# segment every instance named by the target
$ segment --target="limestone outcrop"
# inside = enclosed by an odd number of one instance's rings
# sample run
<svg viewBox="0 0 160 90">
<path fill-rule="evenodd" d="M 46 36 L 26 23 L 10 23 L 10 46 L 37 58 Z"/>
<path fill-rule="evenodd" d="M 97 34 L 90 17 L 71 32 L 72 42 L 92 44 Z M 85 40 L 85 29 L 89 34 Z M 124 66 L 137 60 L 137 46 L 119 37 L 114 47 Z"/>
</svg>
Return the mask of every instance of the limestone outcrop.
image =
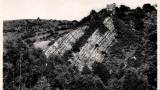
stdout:
<svg viewBox="0 0 160 90">
<path fill-rule="evenodd" d="M 73 45 L 76 41 L 77 40 L 84 34 L 84 30 L 88 27 L 86 26 L 82 27 L 81 27 L 66 34 L 62 37 L 55 41 L 55 43 L 48 48 L 45 52 L 45 54 L 48 58 L 51 54 L 53 55 L 57 55 L 64 56 L 62 55 L 66 52 L 65 51 L 73 49 L 72 48 L 72 43 Z"/>
<path fill-rule="evenodd" d="M 70 62 L 75 65 L 79 67 L 80 71 L 85 64 L 90 68 L 91 68 L 91 66 L 95 61 L 100 62 L 102 62 L 105 57 L 105 53 L 107 53 L 107 51 L 114 40 L 115 42 L 115 35 L 116 35 L 114 26 L 113 21 L 111 17 L 106 17 L 102 23 L 107 29 L 105 33 L 101 33 L 100 30 L 102 28 L 98 28 L 98 26 L 89 38 L 88 38 L 86 43 L 83 46 L 79 47 L 79 51 L 77 52 L 72 52 L 72 55 L 73 57 L 69 59 Z M 80 38 L 84 35 L 86 30 L 88 30 L 89 26 L 82 26 L 84 27 L 79 27 L 79 28 L 68 33 L 62 37 L 58 39 L 55 43 L 46 50 L 45 54 L 48 58 L 51 55 L 63 56 L 65 52 L 69 50 L 72 51 L 73 47 L 79 39 Z"/>
</svg>

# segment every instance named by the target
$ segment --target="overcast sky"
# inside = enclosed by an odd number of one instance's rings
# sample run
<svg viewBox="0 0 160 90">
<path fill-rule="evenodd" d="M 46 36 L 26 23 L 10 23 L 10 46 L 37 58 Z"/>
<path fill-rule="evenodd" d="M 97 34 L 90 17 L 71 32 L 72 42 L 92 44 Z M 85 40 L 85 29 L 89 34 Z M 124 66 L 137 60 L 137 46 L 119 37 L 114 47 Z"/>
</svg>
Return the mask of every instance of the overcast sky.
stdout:
<svg viewBox="0 0 160 90">
<path fill-rule="evenodd" d="M 106 7 L 106 4 L 117 3 L 115 4 L 119 5 L 123 4 L 132 7 L 130 8 L 134 8 L 138 6 L 142 6 L 145 2 L 146 3 L 156 4 L 156 0 L 3 0 L 3 18 L 4 20 L 23 19 L 34 19 L 38 17 L 42 18 L 43 19 L 47 19 L 68 20 L 75 20 L 73 19 L 79 20 L 85 16 L 87 16 L 91 10 L 92 9 L 99 10 Z"/>
</svg>

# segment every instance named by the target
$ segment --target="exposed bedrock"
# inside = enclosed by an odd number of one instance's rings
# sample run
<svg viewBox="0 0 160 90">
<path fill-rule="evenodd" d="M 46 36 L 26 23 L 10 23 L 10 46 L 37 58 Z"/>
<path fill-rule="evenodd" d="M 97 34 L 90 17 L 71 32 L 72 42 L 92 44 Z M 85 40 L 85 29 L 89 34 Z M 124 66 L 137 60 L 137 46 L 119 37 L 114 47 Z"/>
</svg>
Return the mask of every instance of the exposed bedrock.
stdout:
<svg viewBox="0 0 160 90">
<path fill-rule="evenodd" d="M 73 57 L 68 60 L 73 64 L 79 67 L 80 70 L 82 70 L 82 69 L 85 64 L 90 68 L 91 68 L 91 66 L 95 61 L 100 62 L 102 62 L 105 57 L 105 52 L 106 54 L 109 49 L 109 48 L 115 40 L 115 36 L 116 34 L 115 29 L 113 23 L 113 21 L 111 17 L 106 17 L 103 22 L 102 25 L 103 23 L 104 28 L 98 28 L 100 27 L 93 28 L 93 31 L 90 29 L 92 29 L 91 27 L 87 26 L 80 27 L 76 30 L 74 30 L 65 35 L 57 40 L 52 46 L 48 48 L 45 53 L 48 58 L 50 55 L 54 55 L 63 56 L 65 53 L 66 52 L 70 50 Z M 87 32 L 87 30 L 91 30 L 90 32 L 91 33 L 87 35 L 89 36 L 85 36 Z M 80 50 L 75 51 L 73 51 L 73 46 L 75 49 L 75 46 L 77 46 L 76 48 Z M 101 29 L 103 29 L 106 31 L 103 33 L 101 33 Z M 81 44 L 82 45 L 77 45 L 77 44 Z M 84 42 L 85 40 L 85 44 Z M 83 38 L 84 37 L 86 38 Z M 78 42 L 80 43 L 77 43 Z"/>
</svg>

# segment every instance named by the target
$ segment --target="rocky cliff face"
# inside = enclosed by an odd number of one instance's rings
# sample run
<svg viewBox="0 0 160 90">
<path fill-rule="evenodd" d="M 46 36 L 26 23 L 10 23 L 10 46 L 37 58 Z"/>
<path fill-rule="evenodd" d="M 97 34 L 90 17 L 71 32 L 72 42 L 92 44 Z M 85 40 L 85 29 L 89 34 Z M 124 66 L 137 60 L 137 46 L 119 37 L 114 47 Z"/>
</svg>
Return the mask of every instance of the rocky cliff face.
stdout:
<svg viewBox="0 0 160 90">
<path fill-rule="evenodd" d="M 62 37 L 55 41 L 53 45 L 52 45 L 45 51 L 45 55 L 48 57 L 51 55 L 58 55 L 63 56 L 65 52 L 72 49 L 72 45 L 81 37 L 83 36 L 84 32 L 85 29 L 86 31 L 87 26 L 83 26 L 85 27 L 81 27 L 66 34 Z"/>
<path fill-rule="evenodd" d="M 143 32 L 141 34 L 140 27 L 142 31 L 145 28 L 141 28 L 141 25 L 143 25 L 143 22 L 145 23 L 149 21 L 143 21 L 142 17 L 147 17 L 148 14 L 144 14 L 143 15 L 141 10 L 137 9 L 134 11 L 125 12 L 121 15 L 120 11 L 124 11 L 116 8 L 117 11 L 114 16 L 111 12 L 107 12 L 104 8 L 99 12 L 98 13 L 93 10 L 91 11 L 90 15 L 84 18 L 79 22 L 77 24 L 77 28 L 70 31 L 66 34 L 55 41 L 53 45 L 52 45 L 47 49 L 45 53 L 47 57 L 54 55 L 62 57 L 66 56 L 68 61 L 69 61 L 74 65 L 79 67 L 79 70 L 82 70 L 83 66 L 87 65 L 90 69 L 91 69 L 93 63 L 96 62 L 101 62 L 109 58 L 111 59 L 112 54 L 115 48 L 115 43 L 118 45 L 116 45 L 119 49 L 119 45 L 122 49 L 125 48 L 131 47 L 135 48 L 131 51 L 130 48 L 128 53 L 124 52 L 122 56 L 118 56 L 117 52 L 123 52 L 123 50 L 117 50 L 113 56 L 116 56 L 113 58 L 118 60 L 119 66 L 122 62 L 123 63 L 125 68 L 127 65 L 126 61 L 130 58 L 135 58 L 134 53 L 135 55 L 137 47 L 145 40 L 140 40 L 144 37 L 140 37 L 140 35 L 145 36 Z M 135 14 L 133 13 L 138 12 L 142 14 L 137 14 Z M 106 56 L 109 54 L 110 58 Z M 68 53 L 70 57 L 68 57 L 67 58 Z M 151 28 L 152 26 L 147 25 Z M 134 14 L 135 16 L 132 15 Z M 121 16 L 123 15 L 124 17 Z M 153 17 L 155 16 L 150 16 Z M 111 48 L 112 50 L 109 49 Z"/>
<path fill-rule="evenodd" d="M 47 49 L 45 53 L 48 58 L 51 55 L 63 56 L 67 51 L 71 51 L 72 53 L 70 54 L 74 57 L 70 58 L 69 57 L 69 61 L 73 64 L 79 67 L 80 70 L 82 70 L 83 66 L 86 65 L 90 68 L 91 68 L 91 66 L 95 61 L 100 62 L 102 62 L 109 48 L 115 40 L 115 35 L 116 35 L 112 17 L 106 17 L 102 22 L 103 30 L 104 28 L 106 32 L 102 33 L 100 32 L 102 28 L 100 28 L 98 27 L 92 30 L 93 32 L 89 37 L 84 39 L 88 39 L 86 40 L 82 40 L 83 43 L 83 41 L 87 42 L 85 43 L 79 47 L 77 45 L 77 47 L 79 50 L 75 52 L 73 52 L 73 48 L 75 44 L 79 44 L 77 43 L 76 42 L 80 40 L 80 38 L 86 37 L 84 35 L 87 31 L 90 26 L 85 26 L 79 27 L 79 28 L 68 33 L 62 37 L 57 40 L 54 44 Z"/>
<path fill-rule="evenodd" d="M 80 69 L 82 69 L 82 68 L 85 64 L 88 65 L 89 68 L 91 68 L 91 66 L 95 61 L 100 62 L 102 62 L 105 56 L 105 52 L 106 54 L 111 44 L 115 39 L 115 34 L 116 36 L 115 29 L 113 23 L 113 21 L 111 17 L 108 17 L 105 19 L 103 24 L 108 28 L 106 32 L 102 34 L 101 34 L 99 29 L 101 28 L 97 28 L 92 35 L 88 38 L 87 43 L 86 43 L 80 48 L 80 52 L 76 53 L 73 53 L 74 57 L 74 59 L 70 59 L 75 65 L 79 66 Z"/>
</svg>

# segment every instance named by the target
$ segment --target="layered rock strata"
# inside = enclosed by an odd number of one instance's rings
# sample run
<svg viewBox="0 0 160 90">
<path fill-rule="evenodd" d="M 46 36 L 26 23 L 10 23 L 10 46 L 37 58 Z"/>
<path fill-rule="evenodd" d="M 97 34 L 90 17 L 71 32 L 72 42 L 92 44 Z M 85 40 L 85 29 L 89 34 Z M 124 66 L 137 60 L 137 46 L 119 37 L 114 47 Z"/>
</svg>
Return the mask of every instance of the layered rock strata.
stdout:
<svg viewBox="0 0 160 90">
<path fill-rule="evenodd" d="M 109 48 L 113 41 L 115 41 L 115 34 L 116 36 L 115 29 L 113 23 L 113 21 L 111 17 L 107 17 L 103 22 L 103 25 L 108 29 L 102 34 L 100 31 L 101 28 L 99 28 L 97 27 L 91 35 L 91 36 L 84 41 L 87 41 L 83 46 L 79 47 L 78 46 L 79 50 L 78 52 L 72 52 L 72 55 L 73 57 L 69 59 L 70 62 L 75 65 L 79 67 L 80 70 L 82 70 L 82 69 L 85 64 L 90 68 L 91 68 L 91 66 L 95 61 L 100 62 L 104 61 L 105 55 L 109 49 Z M 89 26 L 85 26 L 81 27 L 76 30 L 74 30 L 65 35 L 57 40 L 52 46 L 48 48 L 45 53 L 48 58 L 51 55 L 55 55 L 62 56 L 66 53 L 65 52 L 69 50 L 72 51 L 73 48 L 72 48 L 81 37 L 85 34 L 85 30 L 88 30 Z"/>
</svg>

